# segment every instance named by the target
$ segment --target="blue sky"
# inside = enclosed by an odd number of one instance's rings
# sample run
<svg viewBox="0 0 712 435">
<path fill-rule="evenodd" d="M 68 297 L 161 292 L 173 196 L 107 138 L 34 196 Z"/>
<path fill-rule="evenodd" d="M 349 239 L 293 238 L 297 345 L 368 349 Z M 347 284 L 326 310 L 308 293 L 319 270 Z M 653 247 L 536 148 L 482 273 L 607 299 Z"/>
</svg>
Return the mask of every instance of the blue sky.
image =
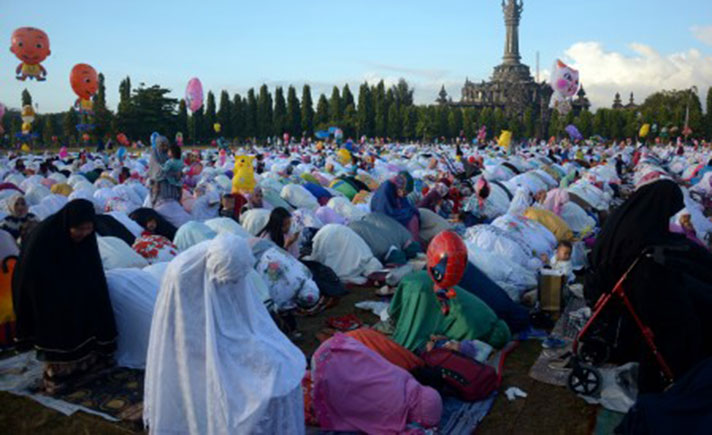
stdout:
<svg viewBox="0 0 712 435">
<path fill-rule="evenodd" d="M 186 82 L 193 76 L 200 77 L 206 90 L 244 93 L 250 87 L 311 83 L 314 91 L 330 93 L 331 87 L 349 82 L 353 89 L 362 81 L 384 79 L 390 83 L 404 76 L 416 89 L 416 101 L 422 103 L 433 101 L 442 83 L 456 100 L 465 77 L 475 80 L 488 79 L 493 66 L 500 62 L 504 43 L 504 24 L 499 0 L 387 0 L 323 1 L 319 0 L 205 1 L 38 1 L 30 2 L 3 0 L 0 29 L 6 48 L 0 59 L 0 101 L 13 108 L 19 105 L 21 91 L 26 88 L 32 93 L 40 113 L 66 109 L 75 100 L 69 84 L 69 72 L 75 63 L 87 62 L 106 75 L 108 104 L 114 107 L 118 100 L 118 81 L 130 74 L 133 83 L 160 84 L 173 90 L 175 97 L 182 96 Z M 558 56 L 581 70 L 581 79 L 595 105 L 608 104 L 616 90 L 624 94 L 634 90 L 640 99 L 658 87 L 686 87 L 696 83 L 704 93 L 712 83 L 712 9 L 708 0 L 685 0 L 681 3 L 667 0 L 526 0 L 519 41 L 523 59 L 534 71 L 536 50 L 540 52 L 542 70 L 547 70 Z M 34 26 L 44 29 L 50 36 L 52 55 L 43 63 L 49 72 L 47 82 L 16 82 L 13 72 L 19 61 L 8 50 L 12 31 L 19 26 Z"/>
</svg>

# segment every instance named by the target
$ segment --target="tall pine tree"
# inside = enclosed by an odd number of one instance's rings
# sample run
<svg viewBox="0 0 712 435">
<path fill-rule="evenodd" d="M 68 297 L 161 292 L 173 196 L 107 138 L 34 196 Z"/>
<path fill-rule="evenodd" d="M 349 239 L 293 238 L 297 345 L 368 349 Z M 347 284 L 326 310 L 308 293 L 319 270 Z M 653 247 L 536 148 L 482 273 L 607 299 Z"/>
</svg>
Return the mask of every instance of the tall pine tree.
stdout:
<svg viewBox="0 0 712 435">
<path fill-rule="evenodd" d="M 334 86 L 332 92 L 331 96 L 328 103 L 329 105 L 328 112 L 329 124 L 337 126 L 342 123 L 343 114 L 343 110 L 341 98 L 338 87 Z"/>
<path fill-rule="evenodd" d="M 22 106 L 24 106 L 28 105 L 32 106 L 33 102 L 32 97 L 28 90 L 24 89 L 21 94 L 21 100 Z"/>
<path fill-rule="evenodd" d="M 287 101 L 287 120 L 286 122 L 287 130 L 292 137 L 301 137 L 302 132 L 301 119 L 301 112 L 299 100 L 297 99 L 295 87 L 290 85 L 288 90 Z"/>
<path fill-rule="evenodd" d="M 97 93 L 93 96 L 94 124 L 95 126 L 93 132 L 99 137 L 103 137 L 110 133 L 112 121 L 112 114 L 108 109 L 106 105 L 106 99 L 105 78 L 103 74 L 99 72 L 98 77 L 98 88 Z"/>
<path fill-rule="evenodd" d="M 246 101 L 245 110 L 245 138 L 251 138 L 257 136 L 257 101 L 254 89 L 252 88 L 248 90 Z"/>
<path fill-rule="evenodd" d="M 215 137 L 216 133 L 214 130 L 214 125 L 217 121 L 216 108 L 216 103 L 214 94 L 210 91 L 209 91 L 206 98 L 205 119 L 203 134 L 203 137 L 208 138 Z"/>
<path fill-rule="evenodd" d="M 373 137 L 374 116 L 373 107 L 373 100 L 370 87 L 367 83 L 363 83 L 359 89 L 357 116 L 357 134 L 361 136 Z"/>
<path fill-rule="evenodd" d="M 178 106 L 178 112 L 176 121 L 177 127 L 177 132 L 181 132 L 184 136 L 184 141 L 187 140 L 186 136 L 189 135 L 189 126 L 187 108 L 185 100 L 181 99 Z"/>
<path fill-rule="evenodd" d="M 354 97 L 350 89 L 348 84 L 345 84 L 342 90 L 341 95 L 341 99 L 342 113 L 346 113 L 346 108 L 350 105 L 357 107 L 355 102 Z"/>
<path fill-rule="evenodd" d="M 283 89 L 282 87 L 277 87 L 275 91 L 275 97 L 273 119 L 273 124 L 274 134 L 280 137 L 289 130 L 287 123 L 287 109 Z"/>
<path fill-rule="evenodd" d="M 267 138 L 273 135 L 272 126 L 273 115 L 272 98 L 268 88 L 266 84 L 263 84 L 260 88 L 257 104 L 257 118 L 258 136 L 263 139 Z"/>
<path fill-rule="evenodd" d="M 243 100 L 239 94 L 234 94 L 233 99 L 231 110 L 231 124 L 232 132 L 233 136 L 240 138 L 244 138 L 244 119 L 245 107 Z"/>
<path fill-rule="evenodd" d="M 232 138 L 234 136 L 231 119 L 232 104 L 228 92 L 222 89 L 220 97 L 219 105 L 217 115 L 217 121 L 221 126 L 221 135 L 228 138 Z"/>
<path fill-rule="evenodd" d="M 316 112 L 314 118 L 314 128 L 318 130 L 327 129 L 329 126 L 329 104 L 327 99 L 325 95 L 321 94 L 317 104 Z"/>
<path fill-rule="evenodd" d="M 388 111 L 384 81 L 382 79 L 376 86 L 373 91 L 373 95 L 374 115 L 375 119 L 374 126 L 374 134 L 378 137 L 385 137 L 387 133 L 387 121 Z"/>
<path fill-rule="evenodd" d="M 301 106 L 301 126 L 302 130 L 306 136 L 311 136 L 314 131 L 314 112 L 310 86 L 305 84 L 302 91 Z"/>
</svg>

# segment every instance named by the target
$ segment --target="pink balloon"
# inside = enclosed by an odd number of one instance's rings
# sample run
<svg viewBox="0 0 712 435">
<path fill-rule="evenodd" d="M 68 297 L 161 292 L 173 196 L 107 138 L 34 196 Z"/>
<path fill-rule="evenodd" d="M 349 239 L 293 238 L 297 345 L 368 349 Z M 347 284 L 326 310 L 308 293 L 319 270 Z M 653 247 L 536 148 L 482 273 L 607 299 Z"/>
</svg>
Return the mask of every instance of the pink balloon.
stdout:
<svg viewBox="0 0 712 435">
<path fill-rule="evenodd" d="M 203 104 L 203 88 L 201 83 L 198 78 L 195 77 L 190 79 L 187 85 L 185 95 L 186 106 L 191 112 L 195 112 L 201 108 Z"/>
</svg>

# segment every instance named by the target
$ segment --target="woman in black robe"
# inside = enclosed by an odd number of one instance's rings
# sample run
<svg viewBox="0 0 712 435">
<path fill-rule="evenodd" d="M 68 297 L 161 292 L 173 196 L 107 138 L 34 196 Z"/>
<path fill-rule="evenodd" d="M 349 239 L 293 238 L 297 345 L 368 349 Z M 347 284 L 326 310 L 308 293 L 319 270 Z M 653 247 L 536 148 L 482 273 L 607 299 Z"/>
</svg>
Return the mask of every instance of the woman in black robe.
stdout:
<svg viewBox="0 0 712 435">
<path fill-rule="evenodd" d="M 34 347 L 37 352 L 37 358 L 46 363 L 44 377 L 45 387 L 50 393 L 70 377 L 111 362 L 111 356 L 116 347 L 117 332 L 105 276 L 95 234 L 95 215 L 93 203 L 82 199 L 77 199 L 70 202 L 59 211 L 39 224 L 24 243 L 13 275 L 12 286 L 17 332 L 16 339 L 20 348 Z"/>
<path fill-rule="evenodd" d="M 669 229 L 669 219 L 684 207 L 682 191 L 672 180 L 661 180 L 642 187 L 614 212 L 604 226 L 596 242 L 591 257 L 591 269 L 587 277 L 585 289 L 588 302 L 592 305 L 602 293 L 610 292 L 620 278 L 645 248 L 664 246 L 663 265 L 655 258 L 644 257 L 626 278 L 624 288 L 640 318 L 654 333 L 654 341 L 676 377 L 681 376 L 712 351 L 710 315 L 712 311 L 712 254 L 691 242 L 683 235 L 671 233 Z M 609 307 L 607 319 L 620 327 L 618 333 L 618 360 L 623 361 L 634 360 L 640 362 L 639 388 L 640 392 L 656 392 L 664 388 L 658 365 L 648 347 L 644 345 L 640 331 L 635 327 L 629 314 L 620 309 Z"/>
</svg>

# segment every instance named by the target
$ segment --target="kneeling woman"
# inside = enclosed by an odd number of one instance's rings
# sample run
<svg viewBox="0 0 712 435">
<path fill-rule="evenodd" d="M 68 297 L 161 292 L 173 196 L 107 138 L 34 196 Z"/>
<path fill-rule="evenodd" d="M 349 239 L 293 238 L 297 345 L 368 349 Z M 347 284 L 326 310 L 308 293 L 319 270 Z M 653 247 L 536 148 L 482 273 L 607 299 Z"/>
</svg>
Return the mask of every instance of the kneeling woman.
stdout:
<svg viewBox="0 0 712 435">
<path fill-rule="evenodd" d="M 62 209 L 39 224 L 24 245 L 15 270 L 12 284 L 14 304 L 17 320 L 17 340 L 20 348 L 33 346 L 37 351 L 37 358 L 46 363 L 44 376 L 45 386 L 48 392 L 55 392 L 69 377 L 109 364 L 116 345 L 117 333 L 105 276 L 94 230 L 95 213 L 93 203 L 79 199 L 70 202 Z"/>
</svg>

